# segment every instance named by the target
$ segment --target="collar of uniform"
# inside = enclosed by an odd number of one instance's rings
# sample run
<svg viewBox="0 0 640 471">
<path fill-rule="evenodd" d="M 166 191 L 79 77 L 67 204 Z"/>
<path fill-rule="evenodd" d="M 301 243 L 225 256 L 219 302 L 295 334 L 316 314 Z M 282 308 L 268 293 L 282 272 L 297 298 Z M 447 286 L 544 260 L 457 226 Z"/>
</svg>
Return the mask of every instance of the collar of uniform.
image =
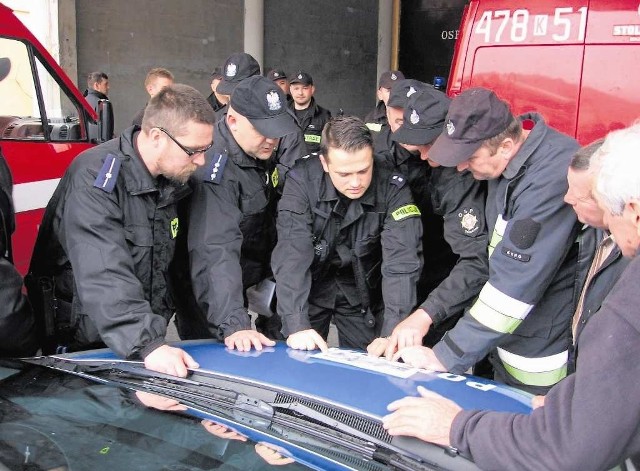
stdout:
<svg viewBox="0 0 640 471">
<path fill-rule="evenodd" d="M 217 122 L 214 134 L 214 153 L 223 153 L 222 151 L 226 149 L 228 157 L 237 165 L 241 167 L 259 167 L 258 161 L 244 152 L 231 133 L 226 122 L 226 113 L 225 117 Z"/>
<path fill-rule="evenodd" d="M 140 126 L 132 126 L 123 131 L 119 139 L 119 149 L 121 154 L 127 157 L 122 163 L 123 167 L 129 169 L 123 175 L 127 190 L 131 193 L 144 193 L 158 190 L 157 186 L 157 182 L 150 173 L 136 149 L 134 143 L 134 139 L 137 132 L 140 132 Z"/>
<path fill-rule="evenodd" d="M 87 95 L 94 95 L 100 99 L 108 99 L 108 96 L 94 89 L 87 89 Z"/>
<path fill-rule="evenodd" d="M 520 169 L 527 161 L 542 142 L 547 132 L 547 128 L 541 115 L 537 113 L 527 113 L 517 117 L 522 121 L 529 120 L 534 122 L 534 126 L 529 133 L 518 152 L 511 160 L 502 174 L 504 178 L 511 179 L 517 175 Z"/>
</svg>

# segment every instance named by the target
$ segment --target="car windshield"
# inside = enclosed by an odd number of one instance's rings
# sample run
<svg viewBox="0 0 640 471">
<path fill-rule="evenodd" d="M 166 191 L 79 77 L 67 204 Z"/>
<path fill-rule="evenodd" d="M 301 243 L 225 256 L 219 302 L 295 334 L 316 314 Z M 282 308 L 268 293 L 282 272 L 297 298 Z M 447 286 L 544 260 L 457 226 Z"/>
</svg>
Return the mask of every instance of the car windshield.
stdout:
<svg viewBox="0 0 640 471">
<path fill-rule="evenodd" d="M 49 470 L 118 470 L 123 469 L 204 470 L 255 470 L 273 468 L 267 461 L 273 454 L 273 448 L 261 450 L 266 459 L 258 453 L 257 444 L 223 426 L 179 413 L 156 410 L 154 401 L 167 401 L 162 397 L 96 383 L 83 378 L 36 366 L 4 362 L 0 366 L 0 469 Z M 287 469 L 309 469 L 298 463 L 287 464 Z"/>
</svg>

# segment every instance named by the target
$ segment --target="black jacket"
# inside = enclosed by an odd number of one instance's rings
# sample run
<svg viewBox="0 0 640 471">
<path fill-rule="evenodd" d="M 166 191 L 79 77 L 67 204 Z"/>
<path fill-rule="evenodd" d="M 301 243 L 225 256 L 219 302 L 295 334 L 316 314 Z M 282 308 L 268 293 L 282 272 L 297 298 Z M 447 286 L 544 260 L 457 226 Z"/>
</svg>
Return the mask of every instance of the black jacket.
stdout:
<svg viewBox="0 0 640 471">
<path fill-rule="evenodd" d="M 365 116 L 364 121 L 368 128 L 373 132 L 380 132 L 383 126 L 388 126 L 388 122 L 386 114 L 386 106 L 382 100 L 378 100 L 376 107 L 372 110 Z"/>
<path fill-rule="evenodd" d="M 296 116 L 303 133 L 307 150 L 306 155 L 315 152 L 319 152 L 320 148 L 321 136 L 324 125 L 331 119 L 331 112 L 317 104 L 314 98 L 312 97 L 309 107 L 304 111 L 302 119 L 298 118 L 293 101 L 289 105 Z"/>
<path fill-rule="evenodd" d="M 108 100 L 111 105 L 108 109 L 111 116 L 111 120 L 110 121 L 112 126 L 109 131 L 109 135 L 114 136 L 113 127 L 115 126 L 113 104 L 106 95 L 100 92 L 93 89 L 87 89 L 85 97 L 87 101 L 98 114 L 99 110 L 98 104 L 100 100 Z M 141 121 L 144 108 L 140 114 L 140 121 Z"/>
<path fill-rule="evenodd" d="M 51 255 L 46 266 L 31 266 L 35 273 L 61 276 L 70 269 L 73 274 L 73 316 L 77 327 L 74 349 L 102 341 L 121 357 L 142 358 L 164 343 L 167 323 L 174 311 L 167 284 L 167 273 L 179 227 L 176 203 L 190 192 L 188 186 L 175 184 L 162 177 L 153 179 L 133 145 L 138 128 L 130 127 L 121 136 L 84 152 L 75 159 L 67 171 L 46 210 L 45 215 L 54 211 L 52 227 L 41 226 L 41 231 L 51 230 L 50 234 L 39 234 L 38 243 L 46 243 L 45 252 Z"/>
<path fill-rule="evenodd" d="M 207 163 L 196 174 L 190 214 L 188 243 L 193 289 L 199 308 L 205 313 L 212 333 L 226 337 L 237 331 L 251 328 L 250 320 L 244 304 L 243 290 L 270 275 L 269 260 L 275 241 L 275 188 L 277 184 L 277 172 L 271 161 L 260 161 L 245 154 L 235 141 L 224 119 L 215 123 L 215 145 L 207 154 Z"/>
<path fill-rule="evenodd" d="M 384 317 L 381 328 L 381 336 L 389 335 L 398 322 L 410 313 L 416 302 L 416 284 L 421 268 L 421 226 L 419 212 L 413 203 L 405 179 L 382 161 L 376 161 L 371 185 L 362 197 L 356 200 L 342 199 L 316 157 L 299 160 L 289 173 L 278 209 L 278 243 L 273 253 L 272 265 L 276 281 L 279 313 L 282 317 L 285 335 L 312 328 L 308 316 L 309 300 L 323 306 L 334 293 L 328 292 L 327 282 L 335 279 L 353 306 L 367 302 L 362 296 L 368 296 L 369 307 L 384 301 Z M 360 272 L 367 286 L 366 294 L 361 292 L 353 281 Z"/>
</svg>

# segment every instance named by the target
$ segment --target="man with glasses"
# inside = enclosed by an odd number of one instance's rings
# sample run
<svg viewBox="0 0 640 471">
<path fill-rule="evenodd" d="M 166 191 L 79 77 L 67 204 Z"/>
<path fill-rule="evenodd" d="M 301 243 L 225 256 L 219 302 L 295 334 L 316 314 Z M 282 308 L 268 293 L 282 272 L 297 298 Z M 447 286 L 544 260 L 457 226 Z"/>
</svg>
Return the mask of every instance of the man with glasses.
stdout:
<svg viewBox="0 0 640 471">
<path fill-rule="evenodd" d="M 186 376 L 187 369 L 199 366 L 185 351 L 165 344 L 166 326 L 174 311 L 167 281 L 169 264 L 173 255 L 177 235 L 181 228 L 176 204 L 190 192 L 186 182 L 194 171 L 205 163 L 204 153 L 212 147 L 214 115 L 210 106 L 200 93 L 187 85 L 176 84 L 165 88 L 152 97 L 145 110 L 141 129 L 134 126 L 124 131 L 120 137 L 88 150 L 76 158 L 67 171 L 47 207 L 34 250 L 30 274 L 40 287 L 48 279 L 50 289 L 45 298 L 29 290 L 42 325 L 55 324 L 55 334 L 43 348 L 56 351 L 79 350 L 106 345 L 122 358 L 144 360 L 146 368 L 173 375 Z M 55 316 L 46 306 L 57 305 Z M 53 298 L 54 303 L 41 302 Z"/>
<path fill-rule="evenodd" d="M 265 77 L 257 75 L 242 80 L 233 91 L 226 116 L 215 124 L 215 143 L 211 152 L 207 154 L 207 164 L 197 173 L 189 220 L 188 243 L 191 277 L 198 310 L 189 309 L 196 318 L 188 321 L 190 325 L 205 323 L 207 333 L 224 340 L 228 348 L 244 351 L 274 344 L 264 335 L 252 330 L 245 299 L 246 289 L 271 275 L 270 258 L 275 242 L 275 199 L 279 176 L 272 157 L 281 137 L 299 131 L 294 118 L 287 110 L 286 96 L 274 82 Z"/>
</svg>

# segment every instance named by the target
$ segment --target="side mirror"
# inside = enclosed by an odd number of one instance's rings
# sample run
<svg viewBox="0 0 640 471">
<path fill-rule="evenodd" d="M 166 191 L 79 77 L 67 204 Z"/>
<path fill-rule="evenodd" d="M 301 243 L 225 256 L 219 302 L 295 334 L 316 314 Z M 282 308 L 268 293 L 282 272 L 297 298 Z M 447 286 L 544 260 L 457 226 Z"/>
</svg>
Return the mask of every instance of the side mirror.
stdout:
<svg viewBox="0 0 640 471">
<path fill-rule="evenodd" d="M 114 126 L 113 111 L 111 102 L 107 99 L 103 99 L 98 101 L 98 106 L 99 138 L 100 142 L 104 142 L 113 138 L 114 132 Z"/>
</svg>

